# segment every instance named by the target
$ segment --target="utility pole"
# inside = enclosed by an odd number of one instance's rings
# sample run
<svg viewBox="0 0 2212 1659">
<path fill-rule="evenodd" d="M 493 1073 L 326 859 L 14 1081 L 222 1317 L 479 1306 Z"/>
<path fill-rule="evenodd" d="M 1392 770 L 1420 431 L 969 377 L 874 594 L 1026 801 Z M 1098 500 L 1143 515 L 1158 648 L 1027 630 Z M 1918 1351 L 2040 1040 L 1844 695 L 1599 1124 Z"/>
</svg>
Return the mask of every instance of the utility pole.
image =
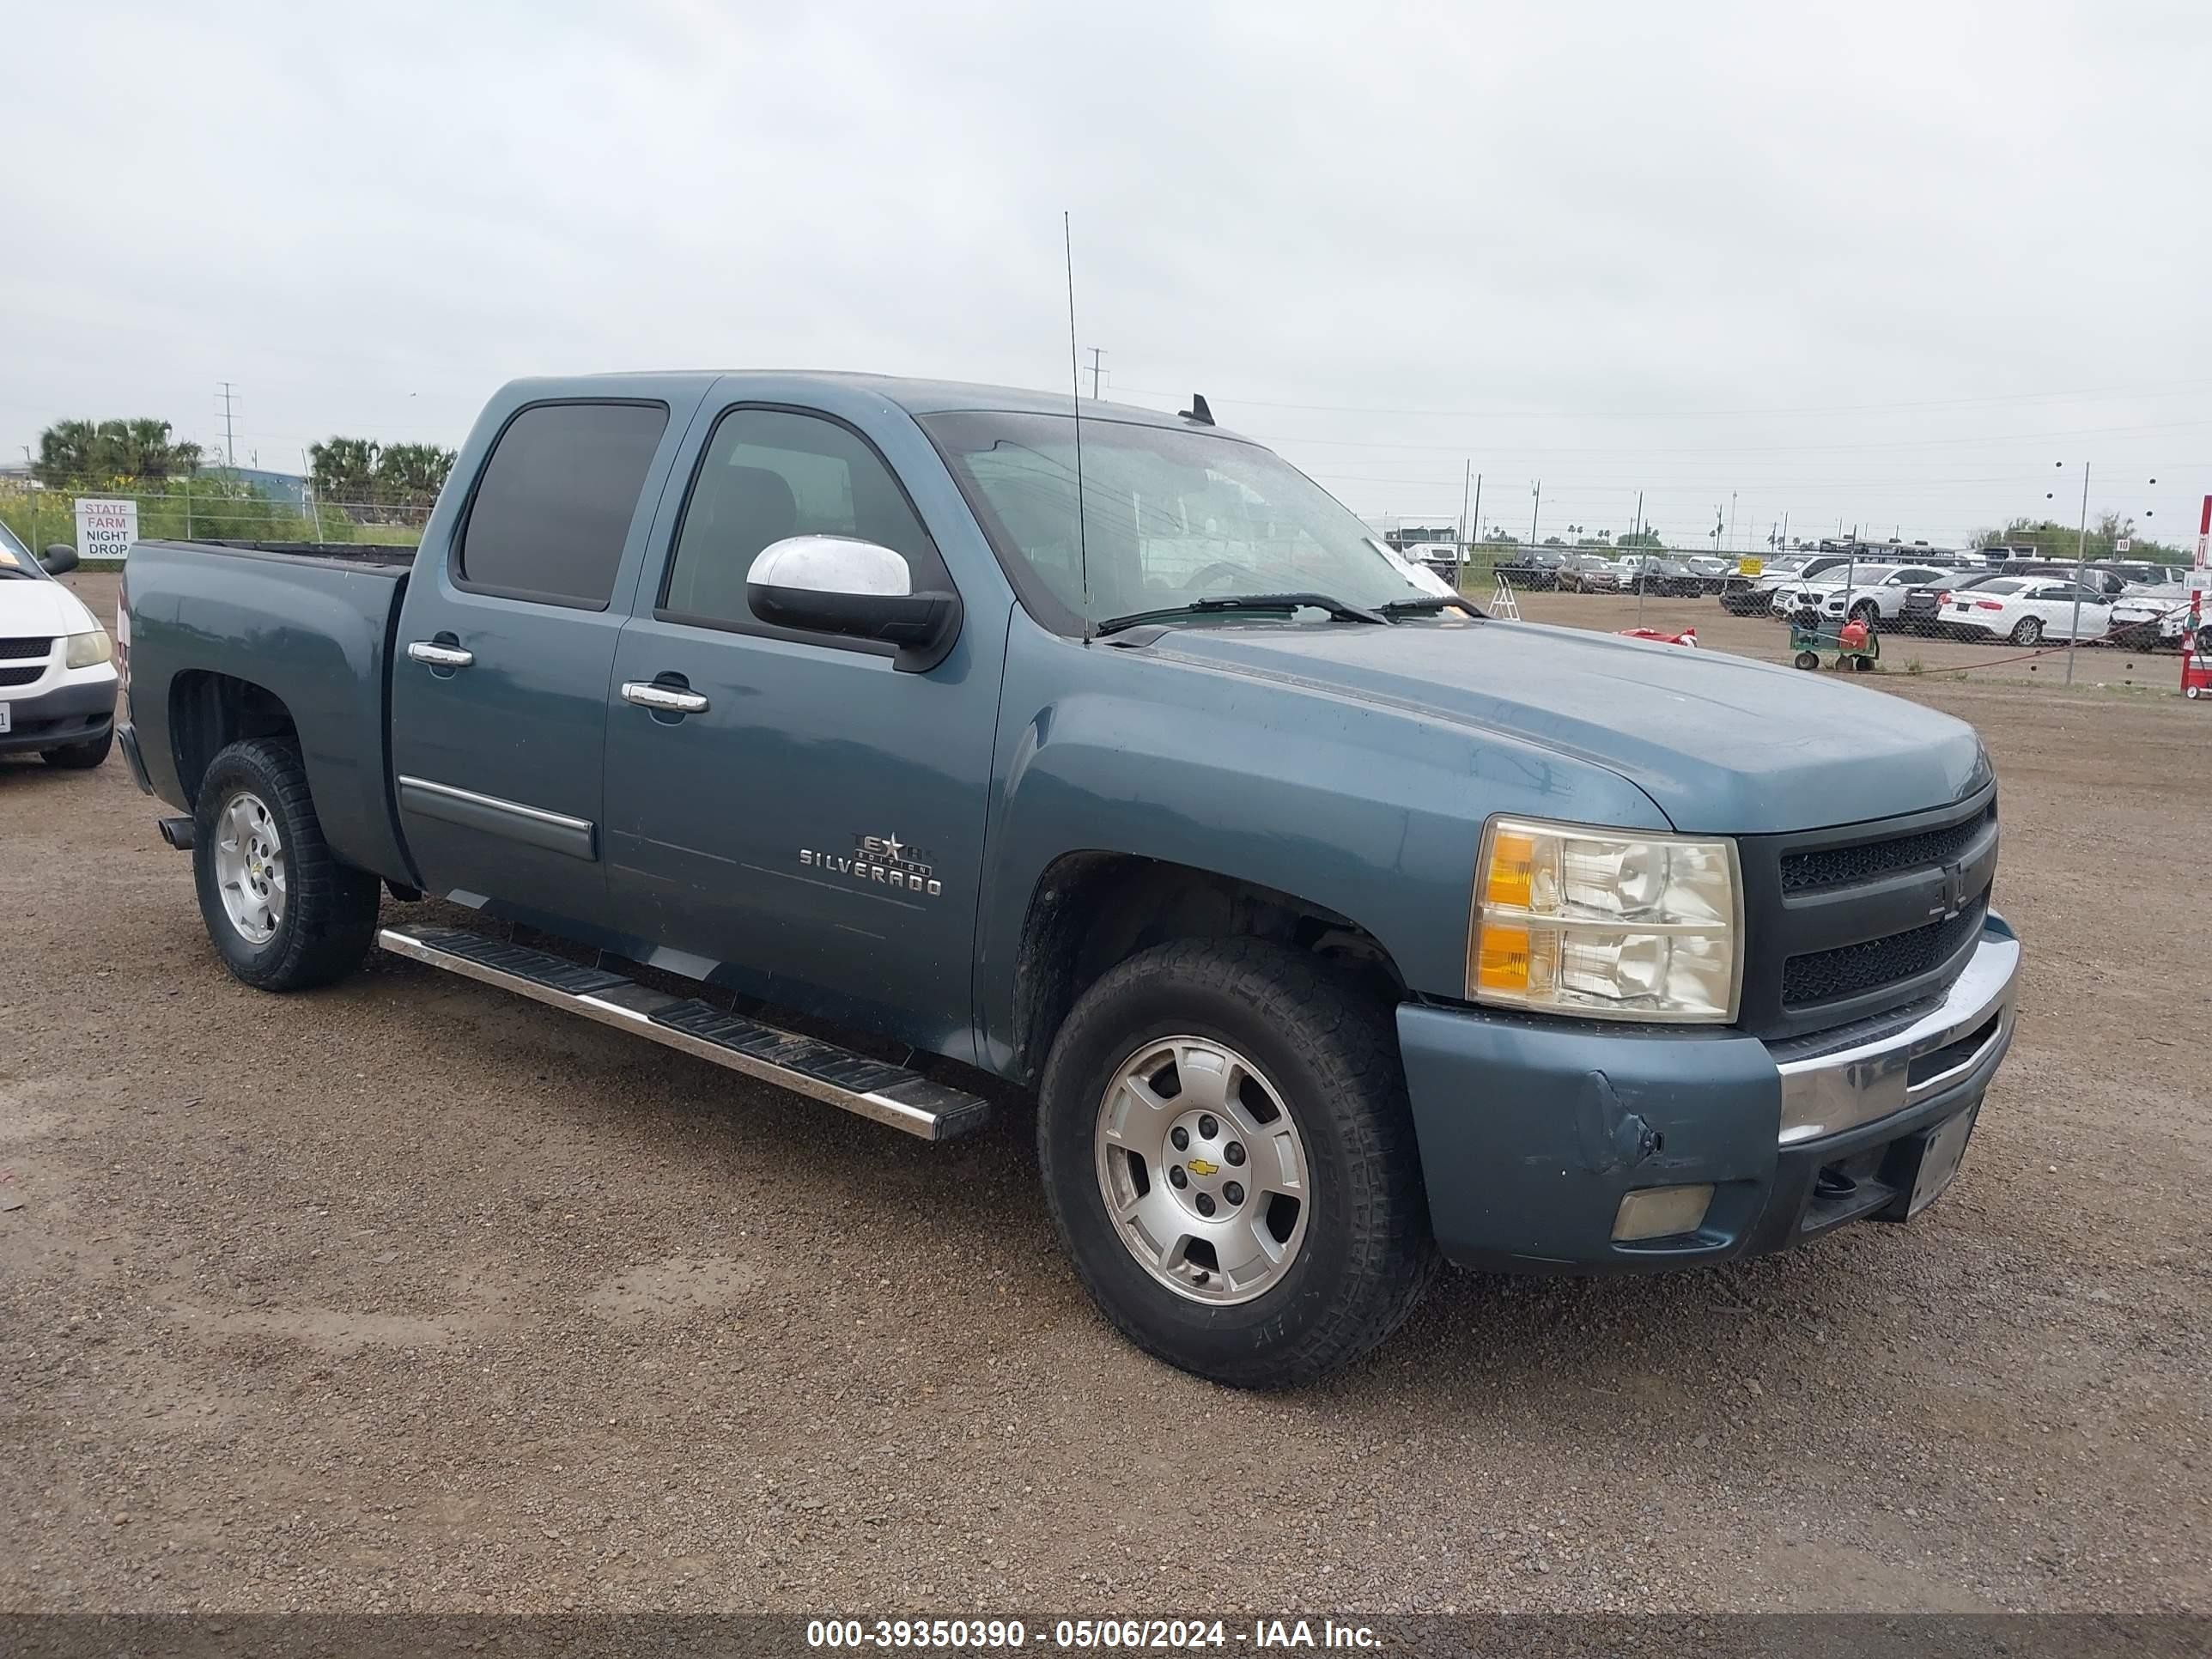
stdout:
<svg viewBox="0 0 2212 1659">
<path fill-rule="evenodd" d="M 1532 492 L 1535 499 L 1532 513 L 1531 530 L 1528 544 L 1532 549 L 1535 546 L 1540 508 L 1540 495 L 1541 485 L 1540 478 L 1532 483 Z"/>
<path fill-rule="evenodd" d="M 1093 360 L 1093 398 L 1095 402 L 1100 396 L 1100 379 L 1101 375 L 1100 361 L 1103 356 L 1103 349 L 1095 346 L 1090 349 Z"/>
<path fill-rule="evenodd" d="M 232 383 L 226 381 L 221 382 L 226 438 L 226 465 L 234 476 L 236 469 L 234 447 L 234 398 Z"/>
<path fill-rule="evenodd" d="M 1472 517 L 1470 523 L 1470 548 L 1473 544 L 1473 539 L 1480 536 L 1482 475 L 1477 473 L 1475 477 Z"/>
<path fill-rule="evenodd" d="M 1735 536 L 1737 492 L 1732 490 L 1731 494 L 1729 522 L 1729 546 L 1732 551 L 1735 547 Z"/>
<path fill-rule="evenodd" d="M 2083 467 L 2083 482 L 2080 529 L 2077 540 L 2076 571 L 2073 582 L 2074 596 L 2068 646 L 2065 684 L 2069 687 L 2073 682 L 2076 645 L 2078 641 L 2083 574 L 2081 567 L 2086 557 L 2086 532 L 2091 465 L 2085 461 Z"/>
</svg>

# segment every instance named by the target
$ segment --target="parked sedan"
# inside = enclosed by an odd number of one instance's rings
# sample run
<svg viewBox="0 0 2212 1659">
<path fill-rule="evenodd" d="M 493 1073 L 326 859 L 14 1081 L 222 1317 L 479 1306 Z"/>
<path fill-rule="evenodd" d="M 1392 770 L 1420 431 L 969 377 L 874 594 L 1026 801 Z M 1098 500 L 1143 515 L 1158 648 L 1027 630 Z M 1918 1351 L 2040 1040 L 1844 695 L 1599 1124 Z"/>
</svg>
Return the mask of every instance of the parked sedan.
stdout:
<svg viewBox="0 0 2212 1659">
<path fill-rule="evenodd" d="M 2001 576 L 1986 580 L 1969 590 L 1955 592 L 1942 619 L 1949 630 L 1971 638 L 2005 638 L 2018 645 L 2033 646 L 2046 637 L 2096 639 L 2108 632 L 2112 605 L 2102 594 L 2077 584 L 2039 577 Z"/>
<path fill-rule="evenodd" d="M 1899 605 L 1897 625 L 1901 631 L 1921 634 L 1948 632 L 1947 616 L 1952 606 L 1954 594 L 1967 593 L 1985 583 L 2005 579 L 1993 571 L 1966 572 L 1953 575 L 1942 575 L 1908 587 Z"/>
<path fill-rule="evenodd" d="M 2135 649 L 2149 650 L 2168 646 L 2179 647 L 2191 609 L 2193 592 L 2185 580 L 2154 586 L 2133 586 L 2113 601 L 2109 626 L 2116 643 Z M 2204 614 L 2212 614 L 2212 599 L 2202 606 Z"/>
</svg>

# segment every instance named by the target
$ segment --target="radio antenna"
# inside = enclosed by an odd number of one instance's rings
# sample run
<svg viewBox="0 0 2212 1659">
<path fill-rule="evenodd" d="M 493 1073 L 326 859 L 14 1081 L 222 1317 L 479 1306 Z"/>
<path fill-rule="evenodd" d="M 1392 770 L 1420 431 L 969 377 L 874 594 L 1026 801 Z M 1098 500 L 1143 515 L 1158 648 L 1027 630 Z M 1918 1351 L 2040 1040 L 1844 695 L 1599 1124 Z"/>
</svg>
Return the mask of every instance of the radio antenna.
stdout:
<svg viewBox="0 0 2212 1659">
<path fill-rule="evenodd" d="M 1069 213 L 1063 210 L 1063 231 L 1069 320 L 1071 376 L 1073 416 L 1079 574 L 1084 606 L 1083 638 L 1087 644 L 1092 636 L 1092 617 L 1088 585 L 1079 374 L 1072 256 L 1072 234 Z"/>
</svg>

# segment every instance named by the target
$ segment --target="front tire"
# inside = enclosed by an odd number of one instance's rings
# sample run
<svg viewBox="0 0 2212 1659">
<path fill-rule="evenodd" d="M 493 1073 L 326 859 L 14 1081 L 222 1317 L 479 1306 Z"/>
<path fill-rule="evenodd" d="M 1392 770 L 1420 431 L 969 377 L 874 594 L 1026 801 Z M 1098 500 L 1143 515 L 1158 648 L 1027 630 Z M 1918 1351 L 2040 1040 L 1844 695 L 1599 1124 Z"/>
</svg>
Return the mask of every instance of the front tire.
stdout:
<svg viewBox="0 0 2212 1659">
<path fill-rule="evenodd" d="M 1230 1386 L 1278 1389 L 1348 1365 L 1383 1340 L 1412 1310 L 1432 1278 L 1437 1260 L 1389 1007 L 1306 954 L 1255 940 L 1181 941 L 1141 952 L 1108 973 L 1079 1000 L 1054 1042 L 1040 1087 L 1039 1148 L 1046 1196 L 1062 1243 L 1098 1308 L 1134 1344 L 1173 1365 Z"/>
<path fill-rule="evenodd" d="M 283 739 L 257 738 L 234 743 L 217 753 L 202 780 L 195 813 L 194 874 L 204 926 L 226 965 L 238 980 L 259 990 L 286 992 L 328 984 L 358 966 L 368 948 L 376 926 L 380 896 L 378 878 L 337 862 L 324 839 L 297 746 Z"/>
<path fill-rule="evenodd" d="M 61 769 L 94 769 L 104 763 L 111 750 L 113 739 L 113 729 L 112 726 L 100 738 L 85 742 L 41 751 L 41 757 L 47 763 Z"/>
</svg>

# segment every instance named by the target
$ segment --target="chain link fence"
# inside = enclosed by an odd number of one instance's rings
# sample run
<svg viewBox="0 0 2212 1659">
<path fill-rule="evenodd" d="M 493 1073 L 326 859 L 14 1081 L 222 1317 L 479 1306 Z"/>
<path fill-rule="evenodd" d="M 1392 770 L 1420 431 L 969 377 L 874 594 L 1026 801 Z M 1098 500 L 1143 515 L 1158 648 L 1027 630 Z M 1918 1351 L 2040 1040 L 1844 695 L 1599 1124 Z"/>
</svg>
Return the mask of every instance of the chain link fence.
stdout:
<svg viewBox="0 0 2212 1659">
<path fill-rule="evenodd" d="M 80 500 L 131 503 L 137 507 L 137 538 L 412 544 L 419 542 L 430 506 L 317 499 L 310 491 L 298 501 L 214 477 L 172 482 L 165 489 L 49 489 L 15 482 L 0 482 L 0 522 L 33 552 L 55 544 L 77 544 L 76 503 Z"/>
</svg>

